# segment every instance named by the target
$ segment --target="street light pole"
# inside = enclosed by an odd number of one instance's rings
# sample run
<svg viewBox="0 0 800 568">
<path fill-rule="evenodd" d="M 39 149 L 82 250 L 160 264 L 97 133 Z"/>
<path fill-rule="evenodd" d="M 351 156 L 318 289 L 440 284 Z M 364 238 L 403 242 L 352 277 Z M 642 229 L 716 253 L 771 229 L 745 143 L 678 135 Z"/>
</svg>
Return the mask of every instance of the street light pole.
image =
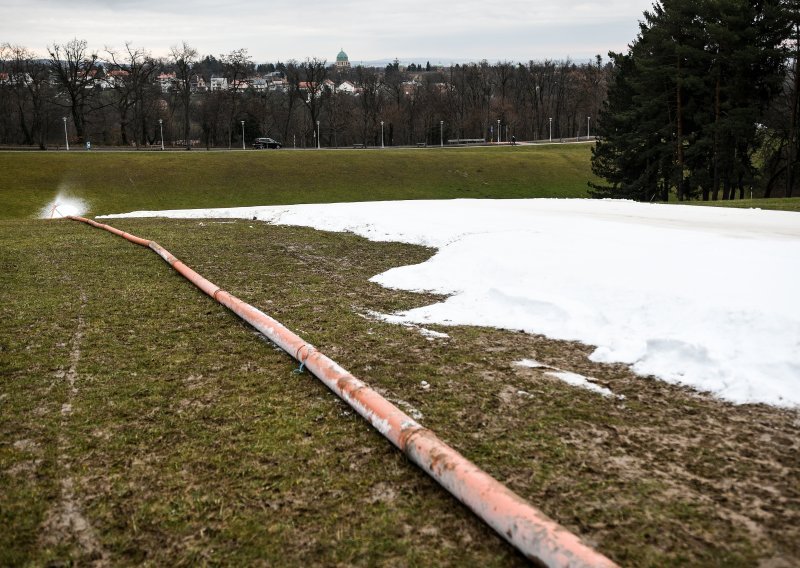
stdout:
<svg viewBox="0 0 800 568">
<path fill-rule="evenodd" d="M 67 118 L 62 116 L 63 120 L 65 133 L 65 139 L 66 149 L 68 152 L 69 148 L 68 138 L 67 123 Z"/>
<path fill-rule="evenodd" d="M 321 121 L 317 120 L 317 148 L 319 149 L 321 148 L 320 133 L 320 122 Z"/>
<path fill-rule="evenodd" d="M 384 122 L 382 119 L 381 124 L 381 148 L 384 149 Z"/>
<path fill-rule="evenodd" d="M 552 117 L 549 117 L 549 141 L 552 142 Z"/>
<path fill-rule="evenodd" d="M 245 150 L 245 133 L 244 129 L 245 121 L 243 120 L 241 121 L 242 131 L 242 149 Z"/>
<path fill-rule="evenodd" d="M 443 147 L 443 125 L 444 121 L 442 119 L 440 122 L 440 147 Z"/>
<path fill-rule="evenodd" d="M 161 119 L 159 119 L 160 132 L 161 136 L 161 149 L 163 152 L 164 148 L 163 127 L 163 120 Z"/>
<path fill-rule="evenodd" d="M 500 128 L 501 128 L 500 124 L 501 122 L 499 118 L 497 121 L 498 126 L 497 131 L 497 142 L 500 143 L 501 141 L 501 133 Z"/>
<path fill-rule="evenodd" d="M 587 141 L 590 137 L 590 124 L 591 116 L 587 116 Z"/>
</svg>

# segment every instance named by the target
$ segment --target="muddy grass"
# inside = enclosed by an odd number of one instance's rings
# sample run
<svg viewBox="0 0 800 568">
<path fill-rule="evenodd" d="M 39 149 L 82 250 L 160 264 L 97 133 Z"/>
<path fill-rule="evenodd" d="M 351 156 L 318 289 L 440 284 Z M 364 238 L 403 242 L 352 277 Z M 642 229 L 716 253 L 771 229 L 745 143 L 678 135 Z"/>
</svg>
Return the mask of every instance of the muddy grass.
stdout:
<svg viewBox="0 0 800 568">
<path fill-rule="evenodd" d="M 155 254 L 85 225 L 62 222 L 0 222 L 0 283 L 3 291 L 0 324 L 0 565 L 165 565 L 516 565 L 525 561 L 308 374 L 295 374 L 296 363 L 172 272 Z M 433 251 L 421 247 L 368 242 L 356 237 L 244 222 L 117 220 L 114 225 L 157 241 L 215 283 L 273 315 L 407 411 L 472 460 L 617 562 L 634 566 L 800 566 L 800 413 L 760 405 L 732 406 L 695 391 L 632 375 L 624 366 L 595 364 L 586 359 L 591 347 L 508 331 L 463 327 L 434 329 L 450 338 L 428 338 L 418 329 L 387 324 L 369 316 L 436 301 L 434 296 L 384 290 L 367 279 L 393 266 L 424 261 Z M 579 373 L 615 394 L 611 398 L 571 386 L 546 373 L 554 369 Z M 551 369 L 517 367 L 522 358 L 535 359 Z"/>
</svg>

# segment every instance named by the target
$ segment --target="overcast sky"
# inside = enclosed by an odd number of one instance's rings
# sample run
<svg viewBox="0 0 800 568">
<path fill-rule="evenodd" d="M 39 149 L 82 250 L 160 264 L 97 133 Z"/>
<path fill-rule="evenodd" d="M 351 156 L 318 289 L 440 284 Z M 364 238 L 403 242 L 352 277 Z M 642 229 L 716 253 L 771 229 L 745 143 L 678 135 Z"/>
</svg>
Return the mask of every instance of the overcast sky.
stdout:
<svg viewBox="0 0 800 568">
<path fill-rule="evenodd" d="M 398 58 L 405 62 L 434 63 L 481 59 L 518 61 L 571 58 L 581 62 L 599 53 L 605 58 L 608 50 L 622 51 L 635 36 L 642 12 L 650 7 L 652 0 L 610 0 L 603 2 L 587 0 L 408 0 L 401 3 L 375 0 L 213 0 L 0 0 L 0 41 L 26 46 L 44 55 L 47 46 L 77 38 L 87 40 L 91 49 L 101 52 L 107 47 L 122 48 L 127 40 L 135 46 L 147 48 L 156 56 L 166 56 L 170 47 L 184 41 L 204 54 L 218 55 L 245 47 L 255 62 L 298 60 L 315 57 L 332 62 L 342 47 L 353 62 Z"/>
</svg>

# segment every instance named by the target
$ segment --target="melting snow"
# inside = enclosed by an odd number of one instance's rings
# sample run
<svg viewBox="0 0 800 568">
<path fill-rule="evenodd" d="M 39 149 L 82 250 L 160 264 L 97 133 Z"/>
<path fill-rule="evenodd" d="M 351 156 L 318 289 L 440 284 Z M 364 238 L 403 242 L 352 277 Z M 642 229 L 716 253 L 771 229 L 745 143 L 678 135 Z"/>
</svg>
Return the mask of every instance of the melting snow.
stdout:
<svg viewBox="0 0 800 568">
<path fill-rule="evenodd" d="M 575 373 L 563 371 L 548 371 L 545 374 L 559 379 L 571 385 L 589 390 L 607 397 L 612 397 L 615 395 L 608 389 L 600 386 L 593 383 L 583 376 Z"/>
<path fill-rule="evenodd" d="M 394 240 L 436 247 L 438 252 L 425 263 L 391 269 L 372 278 L 386 287 L 451 294 L 446 301 L 392 315 L 394 321 L 416 324 L 483 325 L 543 334 L 556 339 L 578 340 L 596 346 L 592 361 L 628 363 L 635 372 L 711 392 L 734 403 L 760 402 L 789 407 L 800 406 L 800 258 L 800 213 L 610 201 L 607 200 L 471 200 L 379 202 L 130 213 L 134 217 L 243 218 L 336 231 L 351 231 L 374 240 Z"/>
<path fill-rule="evenodd" d="M 530 359 L 523 359 L 514 363 L 517 366 L 528 368 L 538 368 L 547 367 L 547 366 L 537 361 Z"/>
</svg>

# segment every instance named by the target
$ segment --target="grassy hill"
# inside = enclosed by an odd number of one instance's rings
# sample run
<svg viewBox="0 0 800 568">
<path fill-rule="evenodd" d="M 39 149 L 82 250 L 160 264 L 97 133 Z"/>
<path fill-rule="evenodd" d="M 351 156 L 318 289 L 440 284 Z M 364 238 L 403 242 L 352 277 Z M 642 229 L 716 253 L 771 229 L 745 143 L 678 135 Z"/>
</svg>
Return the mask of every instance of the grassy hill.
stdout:
<svg viewBox="0 0 800 568">
<path fill-rule="evenodd" d="M 29 220 L 59 192 L 88 200 L 91 214 L 147 209 L 398 199 L 473 197 L 584 197 L 590 173 L 588 146 L 361 151 L 0 153 L 0 282 L 7 300 L 0 305 L 0 504 L 0 565 L 447 565 L 524 566 L 527 562 L 309 375 L 294 373 L 298 365 L 185 281 L 152 252 L 76 222 Z M 224 223 L 155 219 L 117 219 L 112 225 L 158 242 L 220 286 L 277 318 L 409 412 L 472 460 L 619 563 L 633 566 L 794 565 L 800 556 L 800 522 L 793 472 L 799 471 L 795 412 L 758 405 L 734 406 L 679 386 L 635 376 L 627 367 L 590 362 L 592 347 L 509 331 L 469 327 L 434 328 L 450 336 L 432 341 L 419 331 L 370 317 L 436 302 L 437 297 L 381 288 L 369 278 L 392 267 L 423 262 L 435 251 L 411 245 L 369 242 L 356 236 L 242 221 Z M 513 365 L 523 357 L 592 377 L 626 398 L 615 403 L 583 389 L 569 388 L 542 370 Z"/>
<path fill-rule="evenodd" d="M 587 197 L 587 180 L 593 179 L 589 163 L 589 145 L 450 149 L 206 152 L 62 152 L 22 153 L 0 152 L 0 168 L 4 173 L 0 182 L 0 193 L 4 206 L 0 213 L 0 219 L 35 217 L 41 208 L 59 193 L 84 199 L 90 204 L 90 215 L 145 209 L 158 209 L 363 201 L 368 200 L 467 198 Z"/>
<path fill-rule="evenodd" d="M 176 274 L 154 253 L 110 234 L 72 221 L 0 220 L 0 285 L 6 293 L 0 316 L 0 566 L 128 565 L 525 566 L 526 561 L 308 374 L 294 373 L 298 365 Z M 394 325 L 370 316 L 427 305 L 436 297 L 383 288 L 368 279 L 394 266 L 424 262 L 434 251 L 400 243 L 374 243 L 355 236 L 237 220 L 223 223 L 157 219 L 115 219 L 115 227 L 156 240 L 209 279 L 280 320 L 406 410 L 473 461 L 624 566 L 753 566 L 775 557 L 794 565 L 800 556 L 800 528 L 795 473 L 800 470 L 795 411 L 756 405 L 734 406 L 676 385 L 635 376 L 624 366 L 590 362 L 591 347 L 512 331 L 470 327 L 433 327 L 449 336 L 431 341 L 419 329 Z M 591 377 L 626 399 L 617 401 L 563 383 L 541 370 L 513 365 L 523 357 Z M 770 515 L 753 516 L 752 498 Z"/>
</svg>

